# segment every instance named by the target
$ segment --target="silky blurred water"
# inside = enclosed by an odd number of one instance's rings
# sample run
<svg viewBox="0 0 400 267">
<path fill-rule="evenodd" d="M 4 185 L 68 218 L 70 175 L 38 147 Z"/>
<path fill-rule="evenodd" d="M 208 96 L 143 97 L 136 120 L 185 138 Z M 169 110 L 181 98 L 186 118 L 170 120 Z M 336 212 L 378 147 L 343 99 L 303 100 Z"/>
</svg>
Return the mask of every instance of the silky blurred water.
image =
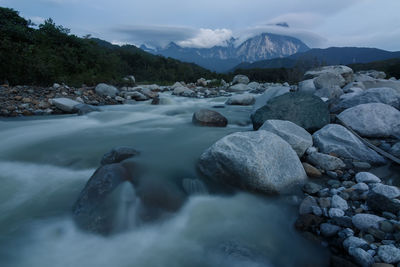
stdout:
<svg viewBox="0 0 400 267">
<path fill-rule="evenodd" d="M 225 190 L 215 189 L 196 173 L 196 161 L 203 151 L 221 137 L 233 132 L 251 130 L 249 115 L 252 108 L 232 106 L 214 109 L 228 117 L 229 125 L 225 128 L 197 127 L 191 123 L 192 113 L 200 108 L 210 108 L 223 105 L 225 98 L 207 99 L 193 99 L 174 97 L 163 93 L 163 105 L 154 106 L 147 102 L 131 105 L 102 107 L 102 111 L 82 116 L 71 115 L 7 119 L 0 120 L 0 266 L 10 267 L 79 266 L 275 266 L 322 266 L 326 263 L 327 255 L 325 250 L 305 240 L 294 230 L 293 225 L 297 213 L 296 208 L 282 198 L 274 198 L 239 192 L 219 193 Z M 134 187 L 130 184 L 124 184 L 115 192 L 117 203 L 115 229 L 111 235 L 105 236 L 88 233 L 76 227 L 72 219 L 71 209 L 84 185 L 98 166 L 102 155 L 113 147 L 122 145 L 135 147 L 142 154 L 131 161 L 142 170 L 141 183 L 146 184 L 176 185 L 176 194 L 182 195 L 183 203 L 179 207 L 156 220 L 147 222 L 140 219 L 139 210 L 144 194 L 157 192 Z"/>
</svg>

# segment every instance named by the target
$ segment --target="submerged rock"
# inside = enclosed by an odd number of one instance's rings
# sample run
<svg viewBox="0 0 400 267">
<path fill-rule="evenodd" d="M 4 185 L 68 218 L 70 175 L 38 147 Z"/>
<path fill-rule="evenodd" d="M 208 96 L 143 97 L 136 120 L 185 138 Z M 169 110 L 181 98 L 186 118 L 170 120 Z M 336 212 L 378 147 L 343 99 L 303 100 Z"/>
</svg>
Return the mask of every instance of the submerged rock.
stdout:
<svg viewBox="0 0 400 267">
<path fill-rule="evenodd" d="M 108 197 L 120 184 L 131 179 L 126 169 L 121 164 L 117 163 L 113 164 L 105 165 L 97 169 L 85 186 L 73 207 L 73 213 L 74 219 L 78 225 L 84 229 L 92 232 L 105 234 L 111 231 L 112 226 L 110 220 L 110 218 L 106 212 L 110 211 L 106 208 L 109 201 Z"/>
<path fill-rule="evenodd" d="M 240 132 L 231 134 L 219 140 L 201 155 L 198 165 L 200 172 L 211 179 L 251 190 L 260 191 L 267 193 L 278 193 L 284 191 L 290 185 L 304 182 L 307 177 L 298 156 L 288 143 L 278 136 L 272 133 L 262 130 L 255 132 Z"/>
<path fill-rule="evenodd" d="M 224 116 L 217 112 L 212 110 L 205 109 L 201 109 L 193 114 L 192 121 L 195 125 L 207 126 L 224 127 L 228 124 L 228 121 Z"/>
<path fill-rule="evenodd" d="M 329 123 L 330 119 L 328 107 L 320 98 L 311 94 L 307 93 L 295 92 L 297 93 L 288 93 L 277 97 L 271 100 L 264 106 L 259 109 L 251 116 L 253 124 L 253 128 L 256 130 L 261 127 L 266 120 L 287 120 L 292 122 L 310 132 L 318 130 Z"/>
<path fill-rule="evenodd" d="M 363 143 L 354 135 L 344 127 L 340 125 L 336 124 L 330 124 L 313 134 L 314 145 L 319 148 L 320 151 L 327 154 L 333 153 L 343 158 L 352 159 L 359 161 L 363 161 L 371 163 L 382 164 L 386 162 L 384 158 L 368 147 Z"/>
<path fill-rule="evenodd" d="M 125 146 L 117 146 L 119 147 L 114 147 L 111 151 L 103 155 L 101 162 L 101 165 L 111 164 L 114 163 L 118 163 L 126 159 L 136 156 L 140 154 L 140 152 L 135 149 L 131 147 Z"/>
</svg>

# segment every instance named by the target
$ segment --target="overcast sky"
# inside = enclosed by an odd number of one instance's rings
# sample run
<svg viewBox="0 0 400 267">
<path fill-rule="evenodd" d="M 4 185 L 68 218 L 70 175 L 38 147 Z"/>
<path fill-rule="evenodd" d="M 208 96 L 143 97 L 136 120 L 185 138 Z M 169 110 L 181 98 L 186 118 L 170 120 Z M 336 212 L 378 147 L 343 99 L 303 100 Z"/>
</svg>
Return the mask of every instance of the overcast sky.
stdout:
<svg viewBox="0 0 400 267">
<path fill-rule="evenodd" d="M 46 18 L 52 17 L 56 23 L 68 28 L 75 34 L 82 36 L 88 34 L 116 43 L 129 43 L 138 45 L 145 43 L 154 46 L 167 44 L 172 40 L 185 47 L 210 47 L 214 45 L 223 45 L 226 40 L 234 37 L 243 40 L 262 32 L 280 33 L 297 37 L 311 47 L 350 46 L 375 47 L 393 51 L 400 51 L 400 0 L 144 0 L 140 1 L 136 0 L 0 0 L 0 6 L 16 9 L 25 17 L 39 24 Z M 275 27 L 270 24 L 287 22 L 291 28 Z"/>
</svg>

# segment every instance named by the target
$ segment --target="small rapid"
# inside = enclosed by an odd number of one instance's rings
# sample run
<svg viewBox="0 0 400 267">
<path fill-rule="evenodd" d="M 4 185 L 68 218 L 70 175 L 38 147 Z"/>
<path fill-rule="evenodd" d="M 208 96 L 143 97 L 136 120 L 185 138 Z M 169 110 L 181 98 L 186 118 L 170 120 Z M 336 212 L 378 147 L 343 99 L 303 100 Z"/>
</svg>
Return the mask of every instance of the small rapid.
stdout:
<svg viewBox="0 0 400 267">
<path fill-rule="evenodd" d="M 251 107 L 228 106 L 221 108 L 226 98 L 204 99 L 194 99 L 175 97 L 166 93 L 161 95 L 161 105 L 151 105 L 147 102 L 131 105 L 101 107 L 102 111 L 80 116 L 69 115 L 8 119 L 0 120 L 0 178 L 2 182 L 0 196 L 0 266 L 10 267 L 75 266 L 259 266 L 305 266 L 310 263 L 323 267 L 327 258 L 326 251 L 303 238 L 293 227 L 297 212 L 296 207 L 290 204 L 285 197 L 268 197 L 221 188 L 204 180 L 196 172 L 196 163 L 201 153 L 217 140 L 233 132 L 252 130 L 249 118 Z M 126 181 L 111 194 L 116 208 L 112 211 L 112 234 L 104 236 L 88 233 L 77 227 L 72 218 L 72 207 L 83 187 L 98 166 L 102 155 L 114 147 L 123 145 L 133 147 L 142 153 L 128 162 L 140 170 L 141 186 L 136 188 Z M 227 128 L 198 127 L 191 124 L 192 113 L 201 108 L 210 108 L 216 110 L 228 118 L 229 123 Z M 154 214 L 144 214 L 144 205 L 159 206 L 166 206 L 161 215 L 152 220 L 142 219 Z M 158 196 L 164 194 L 173 195 L 171 203 L 164 203 Z M 161 185 L 162 191 L 155 190 L 154 184 Z"/>
</svg>

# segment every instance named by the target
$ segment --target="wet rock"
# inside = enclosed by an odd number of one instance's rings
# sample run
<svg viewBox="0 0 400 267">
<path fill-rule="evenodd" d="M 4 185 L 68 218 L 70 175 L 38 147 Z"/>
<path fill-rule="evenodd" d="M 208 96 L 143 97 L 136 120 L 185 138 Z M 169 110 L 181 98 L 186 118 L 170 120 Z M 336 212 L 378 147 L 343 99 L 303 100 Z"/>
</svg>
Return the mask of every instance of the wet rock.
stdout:
<svg viewBox="0 0 400 267">
<path fill-rule="evenodd" d="M 199 170 L 206 176 L 212 179 L 252 190 L 261 191 L 267 193 L 274 193 L 281 192 L 291 185 L 304 182 L 307 177 L 299 159 L 294 151 L 288 143 L 278 136 L 272 133 L 263 130 L 254 132 L 239 132 L 231 134 L 219 140 L 202 154 L 199 160 Z"/>
<path fill-rule="evenodd" d="M 119 90 L 113 86 L 102 83 L 101 83 L 97 85 L 95 89 L 95 92 L 100 95 L 105 96 L 115 97 L 119 92 Z"/>
<path fill-rule="evenodd" d="M 255 99 L 253 95 L 247 94 L 242 94 L 240 95 L 236 95 L 229 98 L 226 102 L 227 105 L 251 105 L 255 103 Z"/>
<path fill-rule="evenodd" d="M 400 191 L 397 187 L 393 186 L 386 185 L 382 184 L 378 184 L 372 188 L 372 192 L 376 194 L 378 194 L 390 199 L 399 197 L 400 195 Z"/>
<path fill-rule="evenodd" d="M 301 202 L 299 209 L 299 214 L 310 214 L 314 213 L 315 208 L 319 208 L 319 207 L 314 197 L 308 196 Z"/>
<path fill-rule="evenodd" d="M 97 112 L 101 110 L 97 108 L 90 105 L 84 104 L 79 104 L 74 106 L 74 109 L 77 110 L 78 115 L 84 115 L 93 112 Z"/>
<path fill-rule="evenodd" d="M 364 250 L 360 248 L 350 248 L 349 250 L 349 254 L 353 257 L 356 263 L 363 267 L 370 267 L 374 262 L 373 256 L 372 256 L 367 252 Z"/>
<path fill-rule="evenodd" d="M 100 163 L 102 165 L 110 164 L 114 163 L 118 163 L 126 159 L 137 156 L 141 153 L 140 152 L 133 148 L 128 146 L 117 146 L 119 147 L 114 147 L 111 151 L 103 155 L 102 159 Z"/>
<path fill-rule="evenodd" d="M 381 181 L 382 180 L 373 174 L 368 172 L 360 172 L 356 174 L 355 178 L 357 182 L 362 183 L 380 183 Z"/>
<path fill-rule="evenodd" d="M 305 163 L 303 162 L 302 164 L 306 173 L 308 177 L 321 177 L 322 175 L 322 174 L 318 169 L 311 165 L 307 163 Z"/>
<path fill-rule="evenodd" d="M 400 249 L 397 248 L 393 246 L 387 245 L 382 245 L 384 246 L 380 246 L 378 250 L 378 256 L 386 263 L 398 263 L 400 260 Z"/>
<path fill-rule="evenodd" d="M 372 227 L 378 229 L 379 229 L 379 222 L 385 220 L 384 218 L 371 214 L 357 214 L 352 217 L 352 222 L 355 227 L 360 230 L 366 231 L 368 228 Z"/>
<path fill-rule="evenodd" d="M 279 136 L 291 145 L 293 149 L 299 157 L 303 156 L 303 155 L 308 148 L 312 146 L 312 136 L 305 130 L 299 126 L 289 121 L 277 120 L 267 120 L 258 130 L 265 130 L 273 133 Z"/>
<path fill-rule="evenodd" d="M 342 160 L 336 157 L 321 153 L 316 152 L 311 154 L 307 156 L 307 160 L 311 163 L 317 166 L 326 171 L 329 171 L 341 169 L 345 167 L 346 165 L 344 164 Z"/>
<path fill-rule="evenodd" d="M 288 93 L 277 97 L 271 100 L 264 106 L 259 109 L 251 116 L 253 124 L 253 127 L 256 131 L 266 120 L 287 120 L 292 122 L 310 132 L 318 130 L 329 123 L 330 119 L 328 107 L 321 99 L 308 93 L 303 93 L 297 92 L 295 93 Z"/>
<path fill-rule="evenodd" d="M 378 164 L 382 164 L 386 162 L 385 159 L 369 148 L 365 145 L 355 136 L 343 126 L 336 124 L 329 124 L 320 130 L 314 133 L 313 136 L 314 145 L 319 148 L 320 151 L 327 154 L 332 153 L 336 154 L 342 158 L 353 159 L 355 160 Z"/>
<path fill-rule="evenodd" d="M 295 223 L 295 228 L 302 231 L 311 231 L 314 229 L 315 229 L 322 223 L 323 219 L 320 217 L 313 214 L 303 214 L 298 217 Z"/>
<path fill-rule="evenodd" d="M 319 192 L 322 188 L 322 186 L 318 184 L 311 182 L 306 183 L 303 187 L 303 191 L 309 194 L 313 195 Z"/>
<path fill-rule="evenodd" d="M 105 212 L 106 212 L 105 207 L 107 206 L 108 198 L 107 198 L 120 184 L 131 179 L 127 171 L 121 164 L 117 163 L 118 164 L 110 164 L 98 168 L 89 180 L 82 191 L 73 207 L 73 213 L 76 223 L 82 228 L 92 232 L 101 233 L 107 233 L 111 230 L 110 219 Z"/>
<path fill-rule="evenodd" d="M 348 125 L 362 136 L 369 137 L 400 137 L 400 111 L 388 105 L 380 103 L 370 103 L 368 104 L 362 104 L 346 110 L 339 114 L 338 116 L 342 121 Z"/>
<path fill-rule="evenodd" d="M 228 124 L 228 121 L 224 116 L 217 112 L 212 110 L 205 109 L 201 109 L 193 114 L 192 121 L 195 125 L 207 126 L 224 127 Z"/>
<path fill-rule="evenodd" d="M 331 237 L 336 235 L 341 229 L 339 226 L 328 223 L 322 223 L 320 226 L 321 234 L 326 237 Z"/>
</svg>

